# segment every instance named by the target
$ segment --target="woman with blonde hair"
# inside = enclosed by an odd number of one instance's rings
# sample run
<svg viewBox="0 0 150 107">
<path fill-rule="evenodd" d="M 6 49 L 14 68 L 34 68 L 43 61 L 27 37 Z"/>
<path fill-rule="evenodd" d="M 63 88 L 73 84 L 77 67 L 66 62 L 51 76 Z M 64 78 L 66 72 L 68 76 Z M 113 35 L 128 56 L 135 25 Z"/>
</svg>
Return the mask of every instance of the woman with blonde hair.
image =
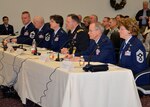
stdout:
<svg viewBox="0 0 150 107">
<path fill-rule="evenodd" d="M 89 16 L 85 16 L 83 19 L 83 21 L 87 29 L 89 29 L 89 28 L 90 22 L 91 24 L 90 17 Z"/>
<path fill-rule="evenodd" d="M 120 50 L 120 54 L 119 65 L 122 67 L 127 68 L 132 70 L 134 75 L 141 71 L 145 70 L 147 68 L 146 57 L 146 52 L 144 47 L 141 41 L 135 36 L 134 37 L 134 32 L 135 34 L 137 30 L 138 32 L 138 27 L 135 26 L 137 25 L 130 20 L 132 19 L 125 19 L 121 20 L 119 28 L 120 38 L 124 39 L 124 41 L 121 46 Z"/>
</svg>

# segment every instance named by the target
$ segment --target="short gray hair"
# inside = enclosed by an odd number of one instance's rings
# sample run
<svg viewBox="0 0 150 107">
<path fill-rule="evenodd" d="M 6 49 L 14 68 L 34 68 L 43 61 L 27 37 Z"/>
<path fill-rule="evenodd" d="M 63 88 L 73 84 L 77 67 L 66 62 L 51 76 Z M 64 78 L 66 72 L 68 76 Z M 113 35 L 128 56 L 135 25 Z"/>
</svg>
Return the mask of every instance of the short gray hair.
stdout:
<svg viewBox="0 0 150 107">
<path fill-rule="evenodd" d="M 96 22 L 95 25 L 95 29 L 98 30 L 99 30 L 103 33 L 104 32 L 104 28 L 100 22 Z"/>
</svg>

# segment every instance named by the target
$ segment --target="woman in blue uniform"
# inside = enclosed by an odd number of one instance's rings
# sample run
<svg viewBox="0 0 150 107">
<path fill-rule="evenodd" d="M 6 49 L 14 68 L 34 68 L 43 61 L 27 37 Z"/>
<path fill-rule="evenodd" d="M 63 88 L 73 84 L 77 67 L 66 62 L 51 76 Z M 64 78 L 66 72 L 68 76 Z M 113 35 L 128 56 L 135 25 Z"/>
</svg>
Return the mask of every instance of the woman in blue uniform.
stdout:
<svg viewBox="0 0 150 107">
<path fill-rule="evenodd" d="M 143 45 L 139 39 L 132 35 L 136 30 L 137 32 L 137 29 L 135 28 L 137 28 L 135 23 L 134 23 L 129 19 L 123 19 L 120 23 L 119 34 L 120 32 L 120 37 L 124 39 L 125 40 L 122 44 L 120 50 L 120 56 L 119 65 L 122 67 L 126 68 L 131 69 L 134 75 L 141 71 L 145 70 L 147 68 L 146 57 L 146 53 L 145 49 Z"/>
</svg>

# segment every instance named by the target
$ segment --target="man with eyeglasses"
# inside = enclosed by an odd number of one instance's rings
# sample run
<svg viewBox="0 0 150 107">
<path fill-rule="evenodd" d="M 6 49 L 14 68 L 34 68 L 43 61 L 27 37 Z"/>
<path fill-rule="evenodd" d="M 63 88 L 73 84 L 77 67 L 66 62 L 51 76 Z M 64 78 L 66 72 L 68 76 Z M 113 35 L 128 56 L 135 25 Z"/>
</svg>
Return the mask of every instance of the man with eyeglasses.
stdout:
<svg viewBox="0 0 150 107">
<path fill-rule="evenodd" d="M 89 61 L 90 58 L 90 61 L 97 62 L 110 63 L 114 64 L 116 63 L 115 54 L 114 48 L 112 43 L 110 39 L 105 35 L 103 33 L 104 29 L 102 25 L 99 23 L 98 22 L 90 24 L 89 28 L 89 32 L 88 33 L 90 37 L 90 39 L 91 39 L 89 48 L 85 51 L 80 54 L 83 56 L 83 57 L 85 61 Z M 75 57 L 71 60 L 75 61 L 79 61 L 80 59 L 80 57 Z M 68 58 L 71 58 L 71 55 L 68 55 Z M 74 55 L 77 56 L 77 54 Z"/>
</svg>

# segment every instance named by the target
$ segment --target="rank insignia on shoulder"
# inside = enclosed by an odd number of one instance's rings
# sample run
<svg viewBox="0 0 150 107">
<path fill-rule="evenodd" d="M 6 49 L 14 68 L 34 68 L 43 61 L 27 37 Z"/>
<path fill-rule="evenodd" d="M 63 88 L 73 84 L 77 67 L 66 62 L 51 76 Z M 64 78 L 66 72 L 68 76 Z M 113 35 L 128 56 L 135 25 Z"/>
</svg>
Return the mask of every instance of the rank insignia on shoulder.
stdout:
<svg viewBox="0 0 150 107">
<path fill-rule="evenodd" d="M 33 30 L 30 34 L 30 38 L 32 38 L 32 40 L 35 36 L 35 32 Z"/>
<path fill-rule="evenodd" d="M 61 29 L 61 33 L 64 33 L 63 29 L 62 31 Z"/>
<path fill-rule="evenodd" d="M 77 29 L 77 33 L 78 33 L 85 30 L 82 29 L 79 29 L 78 31 Z"/>
<path fill-rule="evenodd" d="M 143 63 L 144 59 L 144 54 L 142 50 L 141 52 L 140 48 L 136 53 L 136 58 L 137 62 L 142 63 Z"/>
<path fill-rule="evenodd" d="M 45 41 L 49 41 L 50 39 L 50 34 L 48 32 L 45 36 Z"/>
</svg>

